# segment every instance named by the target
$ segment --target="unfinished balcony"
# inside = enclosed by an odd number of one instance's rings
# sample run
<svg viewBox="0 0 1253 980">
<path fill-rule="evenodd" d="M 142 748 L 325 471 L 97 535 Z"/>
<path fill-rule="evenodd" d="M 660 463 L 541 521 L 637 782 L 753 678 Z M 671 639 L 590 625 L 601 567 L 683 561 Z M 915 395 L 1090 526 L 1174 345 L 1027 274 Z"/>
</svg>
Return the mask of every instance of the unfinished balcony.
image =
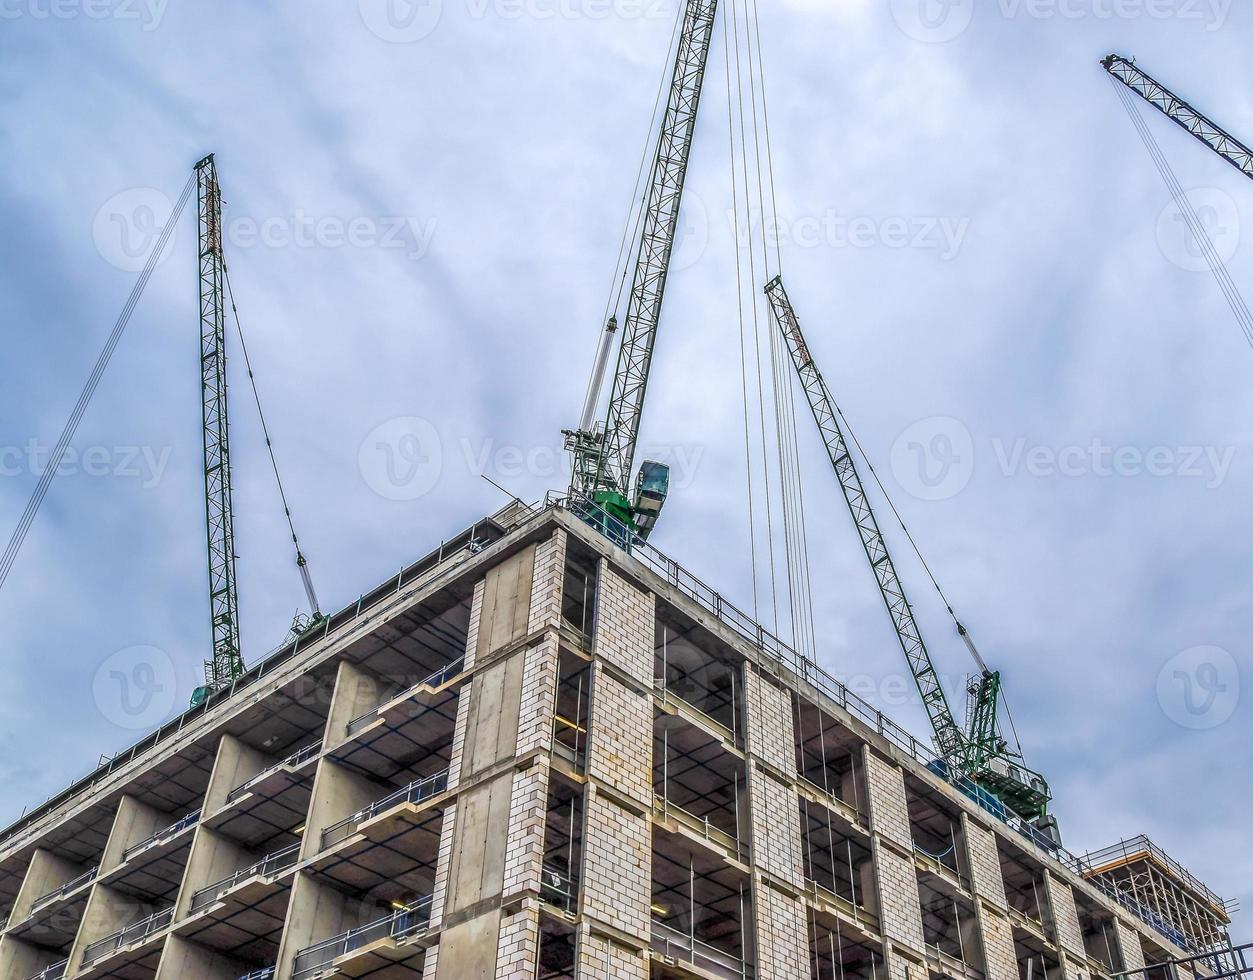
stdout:
<svg viewBox="0 0 1253 980">
<path fill-rule="evenodd" d="M 431 918 L 432 898 L 428 895 L 406 902 L 395 902 L 389 910 L 371 920 L 301 949 L 295 954 L 291 976 L 293 980 L 318 980 L 338 976 L 421 979 L 426 948 L 421 944 L 428 936 Z"/>
<path fill-rule="evenodd" d="M 83 949 L 80 966 L 73 976 L 84 979 L 110 976 L 125 977 L 153 977 L 159 962 L 166 933 L 173 921 L 175 909 L 172 905 L 146 915 L 102 937 L 86 943 Z"/>
<path fill-rule="evenodd" d="M 585 789 L 582 785 L 569 780 L 558 773 L 550 778 L 545 828 L 540 897 L 550 910 L 572 919 L 577 913 L 579 906 L 579 885 L 582 874 Z"/>
<path fill-rule="evenodd" d="M 556 705 L 554 714 L 552 752 L 555 760 L 575 773 L 584 773 L 586 766 L 591 679 L 591 663 L 587 658 L 562 645 L 559 651 Z"/>
<path fill-rule="evenodd" d="M 809 928 L 810 980 L 885 980 L 888 976 L 880 942 L 829 916 L 816 914 L 811 917 Z"/>
<path fill-rule="evenodd" d="M 541 922 L 538 956 L 538 967 L 535 980 L 575 980 L 576 963 L 577 935 L 574 928 L 570 924 L 543 918 Z"/>
<path fill-rule="evenodd" d="M 959 809 L 937 791 L 920 780 L 911 777 L 906 779 L 906 793 L 911 833 L 915 858 L 920 868 L 947 880 L 958 889 L 968 893 L 971 887 L 970 872 L 967 861 L 965 836 Z"/>
<path fill-rule="evenodd" d="M 721 980 L 750 980 L 755 977 L 752 897 L 750 875 L 682 837 L 656 829 L 653 850 L 652 949 L 661 961 L 654 960 L 654 977 L 709 977 Z"/>
<path fill-rule="evenodd" d="M 865 928 L 877 931 L 879 927 L 878 905 L 870 838 L 858 826 L 850 825 L 844 817 L 823 804 L 815 804 L 803 798 L 799 802 L 804 875 L 815 903 L 837 911 Z"/>
<path fill-rule="evenodd" d="M 1098 905 L 1076 889 L 1074 897 L 1086 954 L 1096 971 L 1108 975 L 1118 973 L 1125 969 L 1124 955 L 1120 947 L 1112 912 Z"/>
<path fill-rule="evenodd" d="M 1015 951 L 1015 955 L 1018 964 L 1019 980 L 1065 980 L 1065 975 L 1058 955 L 1051 945 L 1029 932 L 1015 926 L 1013 931 Z"/>
<path fill-rule="evenodd" d="M 744 758 L 709 732 L 681 717 L 657 711 L 654 727 L 654 815 L 662 825 L 711 845 L 733 860 L 747 861 L 750 849 L 744 832 L 746 809 L 744 798 L 746 779 Z"/>
<path fill-rule="evenodd" d="M 794 723 L 796 735 L 797 770 L 800 777 L 800 792 L 811 799 L 824 802 L 840 812 L 849 821 L 868 827 L 868 810 L 863 763 L 864 742 L 815 705 L 800 697 L 794 700 Z"/>
<path fill-rule="evenodd" d="M 743 662 L 709 640 L 695 623 L 680 619 L 677 612 L 667 609 L 664 616 L 659 616 L 656 623 L 655 690 L 659 702 L 666 711 L 682 716 L 716 735 L 729 746 L 743 747 L 742 676 Z"/>
<path fill-rule="evenodd" d="M 1051 921 L 1045 879 L 1045 866 L 1018 849 L 1009 847 L 997 836 L 998 855 L 1010 916 L 1016 926 L 1036 935 L 1041 941 L 1049 938 L 1046 923 Z"/>
<path fill-rule="evenodd" d="M 919 894 L 922 917 L 924 942 L 932 966 L 942 976 L 981 978 L 985 973 L 982 942 L 973 901 L 961 894 L 944 878 L 925 872 L 919 872 Z"/>
</svg>

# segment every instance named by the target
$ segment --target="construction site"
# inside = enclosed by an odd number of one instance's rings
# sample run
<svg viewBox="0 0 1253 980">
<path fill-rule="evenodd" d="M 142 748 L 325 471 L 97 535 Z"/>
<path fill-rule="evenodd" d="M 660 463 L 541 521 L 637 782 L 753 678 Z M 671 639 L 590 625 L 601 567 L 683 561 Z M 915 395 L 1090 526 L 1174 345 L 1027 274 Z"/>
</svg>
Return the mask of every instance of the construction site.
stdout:
<svg viewBox="0 0 1253 980">
<path fill-rule="evenodd" d="M 190 707 L 0 832 L 0 977 L 4 980 L 331 980 L 1021 980 L 1195 980 L 1253 976 L 1253 949 L 1229 935 L 1236 907 L 1145 835 L 1086 851 L 1065 838 L 1048 777 L 1026 763 L 1002 678 L 949 605 L 955 633 L 973 663 L 964 706 L 952 703 L 915 615 L 897 558 L 913 554 L 948 601 L 824 379 L 769 243 L 751 245 L 743 287 L 764 312 L 772 372 L 772 449 L 791 624 L 786 636 L 656 547 L 671 487 L 669 466 L 638 458 L 637 444 L 710 50 L 721 38 L 729 91 L 740 96 L 731 124 L 734 181 L 745 213 L 775 208 L 756 8 L 688 0 L 681 6 L 603 329 L 578 424 L 563 433 L 571 480 L 539 501 L 510 500 L 338 610 L 323 611 L 289 511 L 288 526 L 309 608 L 277 653 L 246 658 L 239 628 L 226 352 L 234 301 L 222 231 L 222 191 L 213 154 L 196 163 L 163 236 L 195 200 L 211 647 Z M 854 588 L 878 591 L 931 732 L 915 734 L 835 678 L 813 623 L 796 426 L 809 424 L 811 414 L 868 568 Z M 1145 102 L 1253 179 L 1253 151 L 1124 57 L 1101 62 L 1151 151 L 1157 145 L 1137 107 Z M 165 246 L 159 241 L 93 377 L 97 380 Z M 94 389 L 90 383 L 63 441 L 67 445 Z M 48 486 L 41 485 L 22 524 L 29 526 Z"/>
</svg>

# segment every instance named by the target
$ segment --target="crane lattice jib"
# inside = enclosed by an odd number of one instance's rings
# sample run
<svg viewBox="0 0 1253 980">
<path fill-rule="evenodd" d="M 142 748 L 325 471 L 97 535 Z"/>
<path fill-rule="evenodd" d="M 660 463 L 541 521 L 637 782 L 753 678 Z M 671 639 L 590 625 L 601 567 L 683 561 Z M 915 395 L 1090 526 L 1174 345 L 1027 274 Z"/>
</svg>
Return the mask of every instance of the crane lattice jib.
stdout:
<svg viewBox="0 0 1253 980">
<path fill-rule="evenodd" d="M 1110 75 L 1123 84 L 1214 151 L 1249 178 L 1253 179 L 1253 150 L 1139 68 L 1131 61 L 1119 55 L 1110 55 L 1102 64 Z"/>
<path fill-rule="evenodd" d="M 197 164 L 199 232 L 199 272 L 204 468 L 209 583 L 212 633 L 212 659 L 206 662 L 206 687 L 212 692 L 226 687 L 244 671 L 240 647 L 228 424 L 221 198 L 213 155 Z"/>
<path fill-rule="evenodd" d="M 685 181 L 717 8 L 717 0 L 687 0 L 673 75 L 644 207 L 638 254 L 606 422 L 605 448 L 596 481 L 599 489 L 611 488 L 624 495 L 628 493 L 638 433 L 671 256 L 673 251 Z"/>
<path fill-rule="evenodd" d="M 773 315 L 782 332 L 880 589 L 933 728 L 940 753 L 952 764 L 964 767 L 965 739 L 952 714 L 938 676 L 921 636 L 838 420 L 836 405 L 810 353 L 781 278 L 775 278 L 766 288 Z"/>
</svg>

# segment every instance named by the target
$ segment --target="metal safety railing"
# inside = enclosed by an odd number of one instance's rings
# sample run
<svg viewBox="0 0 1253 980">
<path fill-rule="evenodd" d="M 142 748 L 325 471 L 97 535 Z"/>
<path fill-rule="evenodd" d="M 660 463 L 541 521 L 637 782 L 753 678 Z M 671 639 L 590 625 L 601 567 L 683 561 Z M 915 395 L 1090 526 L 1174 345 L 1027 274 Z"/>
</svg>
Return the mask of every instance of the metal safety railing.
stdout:
<svg viewBox="0 0 1253 980">
<path fill-rule="evenodd" d="M 302 950 L 296 954 L 292 974 L 293 980 L 305 980 L 330 967 L 337 959 L 362 947 L 383 939 L 401 940 L 425 930 L 430 924 L 433 896 L 427 896 L 393 912 L 387 916 Z"/>
<path fill-rule="evenodd" d="M 1206 954 L 1185 959 L 1174 960 L 1142 969 L 1113 974 L 1113 980 L 1199 980 L 1242 980 L 1253 977 L 1253 943 L 1211 951 Z"/>
<path fill-rule="evenodd" d="M 1027 822 L 1017 817 L 986 791 L 964 775 L 954 772 L 933 750 L 859 696 L 850 691 L 820 666 L 801 655 L 714 589 L 651 545 L 643 542 L 626 525 L 586 498 L 549 494 L 545 506 L 565 509 L 601 534 L 671 586 L 692 600 L 804 683 L 813 686 L 826 697 L 920 763 L 939 778 L 948 782 L 975 804 L 1052 857 L 1182 949 L 1201 954 L 1195 943 L 1128 893 L 1099 877 L 1092 877 L 1095 867 L 1086 859 L 1077 856 Z"/>
<path fill-rule="evenodd" d="M 232 789 L 227 795 L 226 803 L 232 803 L 245 794 L 255 785 L 271 775 L 285 768 L 296 768 L 319 754 L 322 744 L 320 740 L 299 750 L 277 763 L 256 774 Z"/>
<path fill-rule="evenodd" d="M 686 963 L 726 980 L 755 980 L 756 974 L 754 965 L 748 963 L 742 958 L 704 942 L 682 931 L 653 920 L 651 924 L 651 949 L 678 962 Z"/>
<path fill-rule="evenodd" d="M 170 907 L 104 938 L 87 945 L 84 951 L 83 960 L 84 968 L 125 947 L 142 941 L 169 926 L 173 920 L 174 908 Z"/>
<path fill-rule="evenodd" d="M 167 841 L 176 836 L 184 830 L 194 825 L 199 821 L 201 814 L 201 809 L 196 809 L 174 823 L 158 831 L 149 837 L 125 849 L 123 855 L 123 861 L 127 861 L 142 852 Z"/>
<path fill-rule="evenodd" d="M 56 889 L 37 898 L 32 902 L 28 916 L 32 916 L 43 908 L 66 896 L 72 892 L 94 880 L 98 872 L 98 867 L 94 867 Z"/>
<path fill-rule="evenodd" d="M 69 960 L 67 959 L 50 965 L 46 967 L 39 973 L 26 979 L 28 980 L 61 980 L 67 972 Z"/>
<path fill-rule="evenodd" d="M 458 659 L 433 673 L 421 681 L 402 691 L 388 696 L 382 703 L 350 721 L 347 726 L 347 733 L 350 738 L 370 725 L 378 718 L 383 705 L 407 697 L 413 697 L 424 688 L 435 689 L 441 687 L 462 670 L 464 658 Z"/>
<path fill-rule="evenodd" d="M 320 849 L 324 850 L 350 837 L 360 825 L 389 810 L 404 803 L 420 803 L 437 795 L 445 790 L 448 784 L 448 770 L 416 781 L 404 788 L 383 798 L 328 827 L 322 832 Z"/>
<path fill-rule="evenodd" d="M 1164 851 L 1147 836 L 1141 835 L 1086 854 L 1082 859 L 1098 871 L 1112 865 L 1133 861 L 1142 857 L 1156 862 L 1163 866 L 1185 885 L 1217 909 L 1226 912 L 1232 903 L 1225 901 L 1181 864 Z"/>
<path fill-rule="evenodd" d="M 237 979 L 239 980 L 270 980 L 276 973 L 276 966 L 270 966 L 265 968 L 245 974 Z"/>
<path fill-rule="evenodd" d="M 569 913 L 573 913 L 578 907 L 578 890 L 577 883 L 567 869 L 556 865 L 545 864 L 542 869 L 540 894 L 542 900 Z"/>
<path fill-rule="evenodd" d="M 248 879 L 271 877 L 294 866 L 298 861 L 301 845 L 295 844 L 269 855 L 252 865 L 205 887 L 194 893 L 190 905 L 190 912 L 195 913 L 213 904 L 238 884 Z"/>
</svg>

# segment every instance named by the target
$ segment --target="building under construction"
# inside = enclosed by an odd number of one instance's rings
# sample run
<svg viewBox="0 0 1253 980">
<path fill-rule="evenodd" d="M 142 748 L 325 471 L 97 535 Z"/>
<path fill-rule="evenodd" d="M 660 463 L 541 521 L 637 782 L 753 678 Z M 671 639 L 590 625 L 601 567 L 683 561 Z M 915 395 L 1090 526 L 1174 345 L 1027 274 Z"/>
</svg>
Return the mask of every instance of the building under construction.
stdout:
<svg viewBox="0 0 1253 980">
<path fill-rule="evenodd" d="M 1226 908 L 1209 890 L 1145 839 L 1080 859 L 993 806 L 964 778 L 948 778 L 930 750 L 650 545 L 624 548 L 560 502 L 513 507 L 467 530 L 7 829 L 0 844 L 0 899 L 9 910 L 0 943 L 2 977 L 142 980 L 346 977 L 531 980 L 668 978 L 1088 980 L 1226 948 Z M 1149 978 L 1214 974 L 1212 957 L 1190 972 L 1133 974 Z"/>
<path fill-rule="evenodd" d="M 636 461 L 638 436 L 718 1 L 685 0 L 645 164 L 579 426 L 564 433 L 574 462 L 569 490 L 531 507 L 518 501 L 460 534 L 337 614 L 323 615 L 287 512 L 311 611 L 282 650 L 248 667 L 240 648 L 226 395 L 226 270 L 217 169 L 211 155 L 198 164 L 161 239 L 196 189 L 211 655 L 189 710 L 0 834 L 0 980 L 328 980 L 334 976 L 433 980 L 1114 980 L 1176 980 L 1253 975 L 1228 936 L 1230 906 L 1144 837 L 1079 857 L 1063 846 L 1048 784 L 1001 729 L 1002 682 L 948 608 L 977 668 L 963 725 L 947 699 L 870 500 L 869 467 L 817 365 L 783 281 L 780 254 L 748 246 L 752 311 L 769 310 L 771 390 L 757 377 L 760 401 L 774 396 L 775 443 L 768 447 L 763 403 L 759 439 L 777 465 L 793 629 L 788 643 L 648 543 L 669 491 L 667 466 Z M 805 541 L 791 384 L 805 397 L 933 731 L 924 744 L 820 668 L 817 638 L 805 632 Z M 744 218 L 773 204 L 773 173 L 752 4 L 725 33 L 734 175 L 744 178 Z M 1123 59 L 1108 58 L 1106 70 L 1240 167 L 1252 153 Z M 606 413 L 596 414 L 614 362 Z"/>
</svg>

